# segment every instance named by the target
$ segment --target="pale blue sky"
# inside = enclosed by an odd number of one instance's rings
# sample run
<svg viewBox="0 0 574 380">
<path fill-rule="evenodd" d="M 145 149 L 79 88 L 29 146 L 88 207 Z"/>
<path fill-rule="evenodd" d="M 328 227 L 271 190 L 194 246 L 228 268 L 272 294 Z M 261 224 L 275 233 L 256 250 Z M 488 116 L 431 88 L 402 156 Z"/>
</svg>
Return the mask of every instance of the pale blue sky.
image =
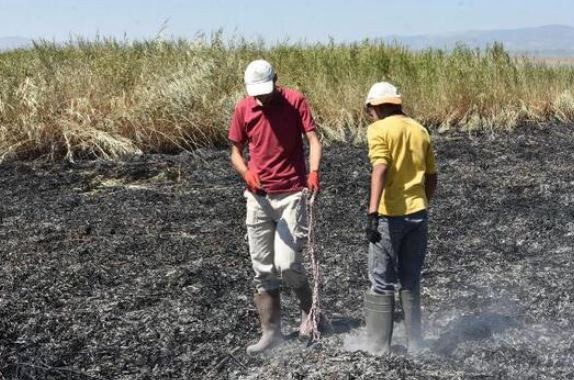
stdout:
<svg viewBox="0 0 574 380">
<path fill-rule="evenodd" d="M 302 0 L 280 1 L 206 0 L 200 1 L 164 0 L 0 0 L 0 36 L 18 36 L 30 38 L 42 38 L 59 41 L 68 40 L 71 35 L 92 38 L 97 34 L 121 38 L 125 35 L 130 39 L 154 38 L 164 22 L 168 20 L 164 35 L 191 38 L 200 31 L 208 33 L 222 27 L 226 35 L 239 35 L 252 39 L 260 37 L 269 42 L 288 39 L 292 41 L 305 40 L 309 42 L 325 41 L 331 36 L 337 41 L 352 41 L 396 34 L 405 35 L 449 32 L 476 29 L 503 29 L 554 24 L 574 25 L 574 0 L 389 0 L 328 0 L 320 1 Z"/>
</svg>

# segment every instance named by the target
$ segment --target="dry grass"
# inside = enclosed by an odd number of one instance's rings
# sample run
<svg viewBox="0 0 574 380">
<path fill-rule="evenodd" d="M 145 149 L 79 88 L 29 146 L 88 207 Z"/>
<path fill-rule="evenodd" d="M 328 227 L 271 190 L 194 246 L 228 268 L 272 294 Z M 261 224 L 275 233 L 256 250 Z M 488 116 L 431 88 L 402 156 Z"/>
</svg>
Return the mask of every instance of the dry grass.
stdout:
<svg viewBox="0 0 574 380">
<path fill-rule="evenodd" d="M 0 53 L 0 160 L 33 158 L 42 156 L 54 159 L 69 159 L 99 157 L 110 159 L 142 152 L 172 152 L 223 143 L 235 102 L 243 96 L 242 74 L 245 66 L 252 59 L 264 57 L 276 65 L 281 83 L 298 88 L 308 96 L 325 140 L 362 141 L 366 122 L 361 103 L 370 85 L 385 79 L 398 85 L 405 97 L 408 112 L 426 124 L 444 130 L 451 128 L 505 130 L 529 122 L 574 122 L 574 67 L 570 65 L 555 65 L 533 60 L 510 57 L 500 45 L 482 52 L 461 47 L 450 53 L 436 50 L 414 53 L 401 47 L 368 41 L 358 44 L 284 44 L 271 47 L 243 40 L 223 41 L 218 34 L 210 39 L 191 41 L 122 43 L 112 40 L 95 42 L 77 41 L 62 47 L 40 42 L 32 49 Z"/>
<path fill-rule="evenodd" d="M 543 57 L 534 57 L 530 58 L 530 60 L 534 60 L 538 62 L 544 63 L 552 66 L 553 65 L 557 66 L 570 65 L 570 66 L 574 65 L 574 57 L 568 56 L 545 56 Z"/>
</svg>

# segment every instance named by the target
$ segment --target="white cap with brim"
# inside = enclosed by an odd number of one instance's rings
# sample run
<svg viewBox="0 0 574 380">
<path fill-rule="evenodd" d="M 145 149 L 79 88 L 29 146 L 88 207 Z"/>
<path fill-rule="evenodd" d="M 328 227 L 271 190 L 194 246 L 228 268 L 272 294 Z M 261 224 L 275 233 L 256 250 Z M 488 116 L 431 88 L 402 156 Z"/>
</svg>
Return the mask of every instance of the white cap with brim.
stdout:
<svg viewBox="0 0 574 380">
<path fill-rule="evenodd" d="M 264 95 L 272 93 L 274 88 L 274 84 L 275 72 L 270 63 L 264 60 L 255 60 L 248 65 L 245 71 L 244 80 L 247 92 L 249 96 L 253 96 Z"/>
<path fill-rule="evenodd" d="M 367 105 L 372 105 L 374 106 L 384 104 L 393 104 L 398 105 L 402 104 L 402 100 L 401 96 L 398 92 L 397 88 L 391 84 L 387 82 L 378 82 L 373 85 L 369 91 L 365 103 Z"/>
</svg>

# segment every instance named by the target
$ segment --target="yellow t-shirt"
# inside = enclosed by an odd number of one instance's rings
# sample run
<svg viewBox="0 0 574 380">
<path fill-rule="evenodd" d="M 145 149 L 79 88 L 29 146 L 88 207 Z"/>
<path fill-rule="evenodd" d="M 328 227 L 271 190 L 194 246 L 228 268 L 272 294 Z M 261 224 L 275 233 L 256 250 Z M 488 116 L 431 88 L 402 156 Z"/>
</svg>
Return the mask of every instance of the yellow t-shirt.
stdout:
<svg viewBox="0 0 574 380">
<path fill-rule="evenodd" d="M 435 161 L 429 133 L 424 127 L 414 120 L 403 115 L 395 115 L 376 121 L 370 125 L 367 132 L 370 162 L 374 166 L 382 164 L 387 165 L 387 174 L 384 188 L 378 212 L 383 215 L 390 216 L 402 216 L 426 209 L 428 203 L 425 191 L 425 174 L 432 174 L 436 173 Z"/>
</svg>

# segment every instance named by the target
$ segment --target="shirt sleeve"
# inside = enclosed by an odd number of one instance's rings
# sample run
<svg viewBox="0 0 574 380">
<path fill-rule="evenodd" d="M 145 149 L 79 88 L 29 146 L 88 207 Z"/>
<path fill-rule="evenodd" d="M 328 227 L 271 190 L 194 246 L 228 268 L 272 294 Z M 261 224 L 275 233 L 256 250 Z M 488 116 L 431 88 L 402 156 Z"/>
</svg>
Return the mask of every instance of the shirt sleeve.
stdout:
<svg viewBox="0 0 574 380">
<path fill-rule="evenodd" d="M 372 125 L 368 128 L 367 135 L 369 150 L 369 156 L 372 166 L 383 164 L 389 166 L 390 166 L 391 162 L 391 156 L 389 148 L 386 140 L 384 135 L 374 126 Z"/>
<path fill-rule="evenodd" d="M 298 108 L 301 120 L 301 129 L 303 133 L 311 132 L 316 130 L 315 122 L 312 116 L 312 113 L 306 98 L 302 98 Z"/>
<path fill-rule="evenodd" d="M 233 142 L 238 143 L 244 143 L 247 139 L 247 134 L 244 125 L 242 113 L 240 108 L 236 107 L 234 111 L 233 115 L 231 119 L 230 126 L 228 134 L 228 139 Z"/>
<path fill-rule="evenodd" d="M 436 164 L 435 159 L 433 148 L 431 143 L 429 141 L 429 144 L 427 148 L 426 157 L 426 169 L 425 174 L 436 174 L 437 172 Z"/>
</svg>

